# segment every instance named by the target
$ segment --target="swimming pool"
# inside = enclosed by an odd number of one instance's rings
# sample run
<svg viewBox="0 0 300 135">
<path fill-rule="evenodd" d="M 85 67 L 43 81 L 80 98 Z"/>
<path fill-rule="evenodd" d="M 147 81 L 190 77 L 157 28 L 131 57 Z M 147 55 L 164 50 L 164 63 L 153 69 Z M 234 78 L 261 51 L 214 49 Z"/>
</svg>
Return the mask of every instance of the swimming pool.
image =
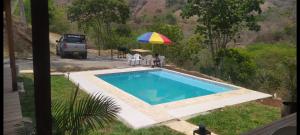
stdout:
<svg viewBox="0 0 300 135">
<path fill-rule="evenodd" d="M 212 82 L 191 77 L 177 73 L 164 70 L 147 70 L 145 71 L 140 71 L 119 73 L 96 75 L 99 78 L 140 99 L 152 105 L 154 105 L 176 101 L 190 98 L 208 95 L 223 92 L 230 91 L 236 88 L 229 86 Z"/>
</svg>

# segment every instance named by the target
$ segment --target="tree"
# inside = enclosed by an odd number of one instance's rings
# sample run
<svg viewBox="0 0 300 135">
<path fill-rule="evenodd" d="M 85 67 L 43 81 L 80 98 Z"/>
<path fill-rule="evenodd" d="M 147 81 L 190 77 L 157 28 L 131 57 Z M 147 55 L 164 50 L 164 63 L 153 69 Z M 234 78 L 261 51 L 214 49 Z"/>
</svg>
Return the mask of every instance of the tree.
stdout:
<svg viewBox="0 0 300 135">
<path fill-rule="evenodd" d="M 183 38 L 183 33 L 181 29 L 178 25 L 172 25 L 160 23 L 155 23 L 155 24 L 149 27 L 148 30 L 149 31 L 157 32 L 162 34 L 169 38 L 173 43 L 168 48 L 169 50 L 173 50 L 171 48 L 178 45 L 178 42 L 182 40 Z M 159 46 L 153 46 L 156 47 L 160 47 L 158 48 L 164 47 L 164 49 L 163 51 L 166 52 L 166 47 L 165 45 Z M 159 49 L 159 51 L 161 51 L 163 50 Z M 158 51 L 156 48 L 155 51 Z M 158 53 L 162 53 L 164 52 L 160 52 Z M 169 52 L 168 49 L 167 52 Z"/>
<path fill-rule="evenodd" d="M 115 34 L 115 42 L 117 45 L 118 51 L 119 51 L 123 49 L 127 50 L 122 52 L 124 52 L 128 51 L 129 47 L 133 45 L 130 44 L 136 43 L 135 37 L 133 35 L 133 30 L 132 32 L 129 26 L 124 24 L 121 24 L 119 25 L 114 29 L 113 30 L 114 36 Z"/>
<path fill-rule="evenodd" d="M 129 26 L 122 24 L 120 25 L 118 25 L 115 30 L 114 30 L 117 35 L 124 37 L 130 37 L 132 33 L 132 32 Z"/>
<path fill-rule="evenodd" d="M 155 24 L 151 26 L 150 26 L 148 30 L 151 31 L 157 32 L 162 34 L 166 36 L 173 42 L 178 42 L 183 39 L 183 33 L 181 29 L 178 25 L 172 25 L 160 23 L 157 23 Z"/>
<path fill-rule="evenodd" d="M 97 34 L 98 40 L 97 39 L 98 43 L 97 42 L 99 53 L 98 53 L 100 56 L 100 38 L 102 42 L 102 44 L 109 44 L 113 42 L 114 40 L 114 35 L 112 35 L 112 31 L 111 27 L 112 23 L 125 23 L 126 21 L 129 17 L 129 8 L 127 4 L 124 0 L 75 0 L 72 4 L 68 9 L 68 19 L 72 21 L 76 21 L 80 24 L 81 28 L 87 28 L 87 29 L 91 27 L 94 29 Z M 112 55 L 112 45 L 111 47 L 111 57 Z"/>
<path fill-rule="evenodd" d="M 92 96 L 93 95 L 86 95 L 78 100 L 78 86 L 75 93 L 71 95 L 69 99 L 55 100 L 52 105 L 52 114 L 56 131 L 55 135 L 56 134 L 60 135 L 64 135 L 68 133 L 72 135 L 80 135 L 86 133 L 89 129 L 96 130 L 102 127 L 116 119 L 116 115 L 120 110 L 120 109 L 111 98 L 102 96 L 100 94 Z"/>
<path fill-rule="evenodd" d="M 31 24 L 31 8 L 30 4 L 31 6 L 31 1 L 29 0 L 25 0 L 23 1 L 24 3 L 25 16 L 27 23 Z"/>
<path fill-rule="evenodd" d="M 49 30 L 52 32 L 61 33 L 59 34 L 68 33 L 70 30 L 70 22 L 67 20 L 66 15 L 64 9 L 61 8 L 56 5 L 53 0 L 48 0 L 48 4 L 49 20 Z"/>
<path fill-rule="evenodd" d="M 25 27 L 26 29 L 27 27 L 27 22 L 25 14 L 25 9 L 23 0 L 19 0 L 19 7 L 21 20 L 23 24 Z"/>
<path fill-rule="evenodd" d="M 181 65 L 191 66 L 186 68 L 192 68 L 192 66 L 195 65 L 198 61 L 199 60 L 195 58 L 195 56 L 202 48 L 202 43 L 201 45 L 202 39 L 202 37 L 198 34 L 196 34 L 191 36 L 186 40 L 180 41 L 180 42 L 170 46 L 168 49 L 168 58 L 169 58 L 175 63 L 178 65 L 183 66 Z M 190 65 L 187 63 L 194 64 L 192 65 Z"/>
<path fill-rule="evenodd" d="M 247 28 L 250 30 L 259 31 L 260 27 L 257 23 L 256 15 L 261 14 L 260 4 L 262 4 L 264 0 L 200 0 L 189 0 L 185 6 L 182 10 L 181 16 L 185 19 L 195 15 L 199 18 L 197 20 L 198 24 L 195 32 L 204 35 L 206 40 L 206 44 L 209 46 L 213 59 L 215 59 L 216 54 L 219 50 L 227 48 L 227 44 L 231 41 L 237 36 L 238 36 L 240 31 Z"/>
</svg>

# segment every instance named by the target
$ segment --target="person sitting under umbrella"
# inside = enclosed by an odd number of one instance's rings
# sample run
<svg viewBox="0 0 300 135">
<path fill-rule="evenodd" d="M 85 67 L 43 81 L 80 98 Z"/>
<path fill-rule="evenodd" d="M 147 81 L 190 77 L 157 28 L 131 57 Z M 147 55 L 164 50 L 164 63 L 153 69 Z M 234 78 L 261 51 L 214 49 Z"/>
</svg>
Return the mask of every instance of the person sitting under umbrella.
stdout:
<svg viewBox="0 0 300 135">
<path fill-rule="evenodd" d="M 155 66 L 160 67 L 160 61 L 159 56 L 156 52 L 153 62 L 155 64 L 151 66 L 153 67 Z"/>
</svg>

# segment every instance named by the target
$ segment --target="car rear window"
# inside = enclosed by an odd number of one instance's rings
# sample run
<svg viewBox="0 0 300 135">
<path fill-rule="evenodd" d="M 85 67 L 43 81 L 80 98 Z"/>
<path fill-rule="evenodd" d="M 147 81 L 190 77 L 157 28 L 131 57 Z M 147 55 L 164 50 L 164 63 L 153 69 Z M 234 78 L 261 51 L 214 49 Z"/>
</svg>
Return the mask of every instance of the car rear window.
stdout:
<svg viewBox="0 0 300 135">
<path fill-rule="evenodd" d="M 71 43 L 81 43 L 85 42 L 85 38 L 81 36 L 69 35 L 68 34 L 64 41 Z"/>
<path fill-rule="evenodd" d="M 84 41 L 84 39 L 78 38 L 71 37 L 73 38 L 68 37 L 70 38 L 66 38 L 65 41 L 71 43 L 83 43 Z"/>
</svg>

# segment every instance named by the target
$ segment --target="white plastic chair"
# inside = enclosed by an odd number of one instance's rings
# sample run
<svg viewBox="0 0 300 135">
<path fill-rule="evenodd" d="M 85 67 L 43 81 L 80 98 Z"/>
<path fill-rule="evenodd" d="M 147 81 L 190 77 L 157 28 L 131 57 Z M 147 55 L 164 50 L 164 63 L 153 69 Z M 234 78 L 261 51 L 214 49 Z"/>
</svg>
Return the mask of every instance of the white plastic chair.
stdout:
<svg viewBox="0 0 300 135">
<path fill-rule="evenodd" d="M 153 58 L 152 55 L 146 55 L 145 58 L 145 64 L 147 65 L 151 65 L 152 63 Z"/>
<path fill-rule="evenodd" d="M 130 65 L 133 63 L 131 62 L 135 63 L 135 61 L 134 57 L 130 54 L 126 54 L 127 61 L 129 64 Z"/>
<path fill-rule="evenodd" d="M 137 61 L 140 65 L 142 60 L 141 58 L 141 55 L 139 54 L 134 54 L 133 57 L 135 65 L 136 65 Z"/>
<path fill-rule="evenodd" d="M 158 57 L 160 61 L 160 67 L 162 67 L 165 63 L 165 56 L 158 56 Z"/>
</svg>

